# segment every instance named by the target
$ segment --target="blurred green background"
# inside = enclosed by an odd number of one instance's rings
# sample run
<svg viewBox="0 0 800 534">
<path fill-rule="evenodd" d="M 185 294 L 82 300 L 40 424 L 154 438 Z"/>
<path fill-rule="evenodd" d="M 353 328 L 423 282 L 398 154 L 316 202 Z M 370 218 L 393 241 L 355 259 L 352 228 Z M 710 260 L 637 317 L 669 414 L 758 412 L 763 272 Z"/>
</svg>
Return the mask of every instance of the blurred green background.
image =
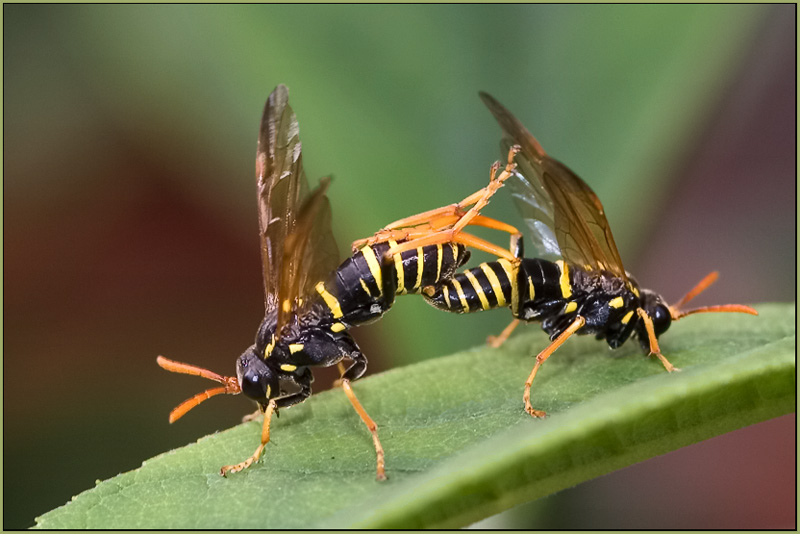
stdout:
<svg viewBox="0 0 800 534">
<path fill-rule="evenodd" d="M 674 301 L 710 270 L 720 269 L 721 279 L 698 303 L 793 301 L 795 293 L 795 95 L 796 91 L 795 6 L 110 6 L 4 5 L 4 420 L 3 523 L 6 528 L 30 527 L 36 517 L 103 479 L 139 466 L 144 459 L 236 423 L 252 408 L 244 398 L 217 399 L 169 427 L 168 410 L 208 384 L 161 371 L 154 362 L 157 354 L 231 374 L 236 356 L 251 343 L 263 310 L 253 170 L 258 124 L 265 99 L 278 82 L 287 84 L 300 123 L 307 171 L 312 181 L 330 172 L 335 178 L 330 194 L 340 249 L 399 217 L 456 201 L 487 183 L 490 163 L 499 158 L 499 128 L 477 98 L 478 89 L 492 93 L 521 119 L 549 151 L 586 179 L 603 201 L 627 268 L 643 283 Z M 795 420 L 789 416 L 711 440 L 632 467 L 490 519 L 478 526 L 560 528 L 791 528 L 795 518 Z M 382 322 L 354 331 L 375 372 L 478 345 L 510 320 L 505 311 L 463 317 L 439 313 L 415 298 L 402 298 Z M 515 222 L 506 192 L 501 192 L 485 212 Z M 316 390 L 330 387 L 334 373 L 317 373 Z M 623 357 L 639 357 L 633 344 L 617 352 Z M 669 334 L 661 346 L 669 355 Z"/>
</svg>

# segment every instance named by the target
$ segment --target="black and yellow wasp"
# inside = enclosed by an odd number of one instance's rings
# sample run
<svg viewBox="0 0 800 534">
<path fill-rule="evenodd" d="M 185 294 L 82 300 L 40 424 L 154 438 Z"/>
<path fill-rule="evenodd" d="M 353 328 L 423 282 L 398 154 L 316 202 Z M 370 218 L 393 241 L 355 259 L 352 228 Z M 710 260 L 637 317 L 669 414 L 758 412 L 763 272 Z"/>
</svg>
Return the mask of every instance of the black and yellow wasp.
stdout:
<svg viewBox="0 0 800 534">
<path fill-rule="evenodd" d="M 184 402 L 170 413 L 170 422 L 174 422 L 200 403 L 215 395 L 243 393 L 255 401 L 264 416 L 261 442 L 254 454 L 241 463 L 222 467 L 221 475 L 243 470 L 259 459 L 269 439 L 270 420 L 274 411 L 302 402 L 310 395 L 313 377 L 309 367 L 339 365 L 342 372 L 340 384 L 372 435 L 377 455 L 377 479 L 385 479 L 384 455 L 375 424 L 360 404 L 349 384 L 365 374 L 368 361 L 348 332 L 350 327 L 377 320 L 391 307 L 397 294 L 415 293 L 452 276 L 470 255 L 464 244 L 453 241 L 428 244 L 413 244 L 413 248 L 396 254 L 387 253 L 397 242 L 393 240 L 364 246 L 339 265 L 337 246 L 331 230 L 331 214 L 326 192 L 330 179 L 325 177 L 314 191 L 310 191 L 303 170 L 298 122 L 288 102 L 288 89 L 280 84 L 268 98 L 261 121 L 256 160 L 258 207 L 265 301 L 265 316 L 258 329 L 255 341 L 236 361 L 236 376 L 228 377 L 159 356 L 158 364 L 168 371 L 199 376 L 220 382 L 223 386 L 207 390 Z M 345 370 L 340 361 L 350 359 L 352 364 Z"/>
<path fill-rule="evenodd" d="M 532 244 L 539 258 L 525 258 L 521 237 L 515 228 L 482 216 L 462 217 L 453 225 L 452 207 L 446 207 L 390 224 L 394 234 L 377 233 L 373 241 L 399 235 L 396 228 L 408 223 L 426 223 L 413 229 L 417 235 L 426 233 L 417 228 L 430 228 L 425 242 L 453 239 L 453 232 L 468 224 L 476 224 L 506 231 L 512 235 L 512 245 L 507 253 L 462 239 L 466 243 L 501 256 L 497 261 L 487 262 L 424 289 L 423 298 L 439 309 L 456 313 L 467 313 L 496 308 L 509 307 L 515 320 L 496 338 L 490 338 L 491 344 L 498 347 L 521 321 L 539 321 L 552 342 L 537 355 L 535 364 L 525 384 L 523 398 L 525 409 L 531 416 L 542 417 L 546 414 L 531 407 L 530 390 L 537 371 L 548 357 L 573 334 L 593 334 L 613 348 L 619 347 L 632 335 L 638 338 L 642 348 L 658 358 L 669 372 L 676 370 L 660 351 L 657 339 L 674 321 L 691 314 L 703 312 L 739 312 L 757 315 L 756 311 L 745 305 L 712 306 L 683 311 L 682 306 L 714 282 L 718 273 L 711 273 L 675 305 L 669 306 L 659 294 L 641 287 L 624 268 L 601 203 L 590 187 L 563 164 L 547 155 L 538 142 L 514 116 L 490 95 L 481 92 L 481 97 L 503 130 L 502 150 L 509 151 L 509 164 L 503 174 L 493 178 L 477 206 L 481 208 L 504 181 L 510 184 L 516 204 L 531 232 Z"/>
</svg>

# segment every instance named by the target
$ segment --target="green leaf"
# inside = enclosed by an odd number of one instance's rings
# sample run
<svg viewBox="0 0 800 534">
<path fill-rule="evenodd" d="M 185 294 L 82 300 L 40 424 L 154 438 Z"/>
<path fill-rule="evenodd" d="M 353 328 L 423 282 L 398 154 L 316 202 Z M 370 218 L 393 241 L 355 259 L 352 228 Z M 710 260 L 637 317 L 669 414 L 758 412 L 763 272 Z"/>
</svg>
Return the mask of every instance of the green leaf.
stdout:
<svg viewBox="0 0 800 534">
<path fill-rule="evenodd" d="M 622 467 L 744 426 L 794 411 L 795 401 L 795 316 L 794 305 L 760 305 L 760 317 L 732 314 L 697 315 L 677 323 L 662 339 L 662 351 L 683 372 L 667 374 L 658 361 L 641 356 L 632 342 L 612 354 L 602 342 L 586 337 L 570 339 L 542 368 L 533 387 L 533 405 L 551 414 L 546 420 L 533 420 L 522 411 L 522 389 L 536 353 L 548 343 L 544 334 L 531 326 L 500 349 L 482 347 L 373 376 L 354 385 L 359 398 L 377 423 L 386 453 L 388 482 L 374 480 L 374 453 L 368 433 L 340 390 L 324 392 L 273 420 L 272 439 L 261 462 L 242 473 L 223 478 L 218 475 L 219 466 L 240 461 L 252 453 L 260 437 L 260 422 L 246 423 L 146 461 L 141 468 L 109 479 L 38 519 L 38 528 L 397 528 L 458 527 Z"/>
</svg>

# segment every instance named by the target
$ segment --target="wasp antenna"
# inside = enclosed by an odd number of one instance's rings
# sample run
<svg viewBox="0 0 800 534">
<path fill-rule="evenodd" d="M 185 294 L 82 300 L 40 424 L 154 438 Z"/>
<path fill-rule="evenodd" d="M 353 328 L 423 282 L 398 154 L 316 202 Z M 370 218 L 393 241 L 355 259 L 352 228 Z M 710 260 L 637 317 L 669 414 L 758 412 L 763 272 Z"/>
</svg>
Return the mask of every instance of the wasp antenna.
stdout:
<svg viewBox="0 0 800 534">
<path fill-rule="evenodd" d="M 170 360 L 161 356 L 157 356 L 157 362 L 159 366 L 168 371 L 177 373 L 203 377 L 223 384 L 223 386 L 209 389 L 198 394 L 185 401 L 171 411 L 169 418 L 170 423 L 175 422 L 192 409 L 209 398 L 221 394 L 240 394 L 241 388 L 237 378 L 223 376 L 203 368 L 180 362 Z"/>
<path fill-rule="evenodd" d="M 676 303 L 668 308 L 673 320 L 677 320 L 688 315 L 699 313 L 720 312 L 732 312 L 745 313 L 758 316 L 758 312 L 749 306 L 736 304 L 709 306 L 697 308 L 690 310 L 682 311 L 681 308 L 687 303 L 710 286 L 717 280 L 719 273 L 716 271 L 710 273 L 705 277 L 693 288 Z"/>
<path fill-rule="evenodd" d="M 693 288 L 688 292 L 676 303 L 671 308 L 678 310 L 681 308 L 687 303 L 706 289 L 716 281 L 719 275 L 718 271 L 713 271 L 705 277 Z"/>
<path fill-rule="evenodd" d="M 157 356 L 157 364 L 164 369 L 171 372 L 196 376 L 198 376 L 226 384 L 231 380 L 231 378 L 220 375 L 209 370 L 192 365 L 167 359 L 162 356 Z"/>
<path fill-rule="evenodd" d="M 206 400 L 214 396 L 221 394 L 236 394 L 240 393 L 237 382 L 237 390 L 235 391 L 230 390 L 227 386 L 212 388 L 202 392 L 185 401 L 171 411 L 169 417 L 169 422 L 173 423 L 179 419 L 189 411 Z"/>
<path fill-rule="evenodd" d="M 698 313 L 723 312 L 731 312 L 744 313 L 754 315 L 758 315 L 757 311 L 751 307 L 745 305 L 733 304 L 729 304 L 727 305 L 720 305 L 697 308 L 685 311 L 676 310 L 674 307 L 670 307 L 670 311 L 673 320 L 677 320 L 686 316 Z"/>
</svg>

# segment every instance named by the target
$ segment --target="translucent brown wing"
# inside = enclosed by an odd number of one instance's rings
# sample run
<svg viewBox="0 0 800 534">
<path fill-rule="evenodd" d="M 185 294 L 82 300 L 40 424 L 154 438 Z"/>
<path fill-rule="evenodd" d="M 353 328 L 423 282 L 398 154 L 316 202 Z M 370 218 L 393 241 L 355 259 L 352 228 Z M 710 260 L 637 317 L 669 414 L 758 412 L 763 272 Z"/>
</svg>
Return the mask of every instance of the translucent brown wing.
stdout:
<svg viewBox="0 0 800 534">
<path fill-rule="evenodd" d="M 327 278 L 340 262 L 339 250 L 333 234 L 330 202 L 325 193 L 330 182 L 330 177 L 321 178 L 318 188 L 311 194 L 309 212 L 309 229 L 305 236 L 306 244 L 301 256 L 303 268 L 298 271 L 299 279 L 299 295 L 303 297 L 314 292 L 317 283 Z"/>
<path fill-rule="evenodd" d="M 276 332 L 280 333 L 282 327 L 286 324 L 299 303 L 298 298 L 303 297 L 310 293 L 318 282 L 323 280 L 338 266 L 338 249 L 331 231 L 331 213 L 329 201 L 325 193 L 330 183 L 330 177 L 321 180 L 319 185 L 311 194 L 300 208 L 294 229 L 286 237 L 283 253 L 280 286 L 278 294 L 279 306 Z"/>
<path fill-rule="evenodd" d="M 502 128 L 504 135 L 502 143 L 505 153 L 511 145 L 517 144 L 521 146 L 521 152 L 515 157 L 518 167 L 517 176 L 509 180 L 517 206 L 533 232 L 534 247 L 546 254 L 560 254 L 567 262 L 593 270 L 606 270 L 627 281 L 627 276 L 621 260 L 601 202 L 588 185 L 563 164 L 547 155 L 533 135 L 504 107 L 487 93 L 479 94 Z"/>
<path fill-rule="evenodd" d="M 309 189 L 303 168 L 298 122 L 288 102 L 288 89 L 280 84 L 270 95 L 265 106 L 260 128 L 256 161 L 256 168 L 261 252 L 266 309 L 268 313 L 276 309 L 279 302 L 289 301 L 294 309 L 298 293 L 308 289 L 303 280 L 331 270 L 337 265 L 338 251 L 331 231 L 329 206 L 323 188 L 314 192 L 322 198 L 316 200 L 313 221 L 304 223 L 303 229 L 299 229 L 299 215 L 303 206 L 315 196 L 309 196 Z M 303 262 L 285 261 L 288 256 L 286 248 L 290 235 L 294 244 L 292 250 L 302 242 Z"/>
</svg>

